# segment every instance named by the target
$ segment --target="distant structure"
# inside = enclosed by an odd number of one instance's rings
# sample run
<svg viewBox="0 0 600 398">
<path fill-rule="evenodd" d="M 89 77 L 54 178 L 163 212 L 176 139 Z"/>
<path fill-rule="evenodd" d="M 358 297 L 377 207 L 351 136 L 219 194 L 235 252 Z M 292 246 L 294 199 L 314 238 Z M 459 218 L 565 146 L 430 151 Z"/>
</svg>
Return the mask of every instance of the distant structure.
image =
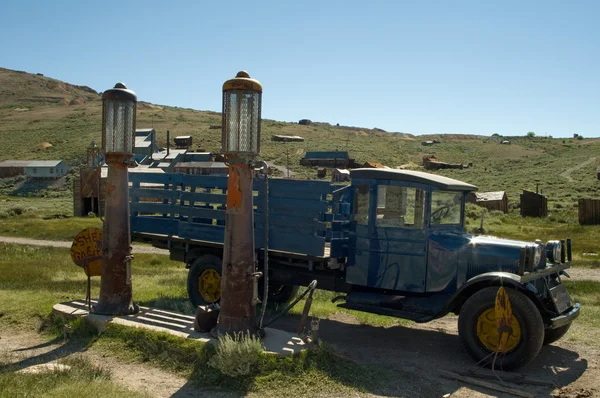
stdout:
<svg viewBox="0 0 600 398">
<path fill-rule="evenodd" d="M 452 169 L 462 169 L 474 166 L 472 163 L 464 164 L 454 164 L 442 162 L 433 155 L 423 156 L 423 165 L 426 170 Z"/>
<path fill-rule="evenodd" d="M 541 194 L 535 192 L 524 190 L 520 197 L 520 212 L 521 216 L 536 217 L 545 217 L 548 215 L 547 206 L 547 197 Z"/>
<path fill-rule="evenodd" d="M 479 206 L 486 208 L 491 211 L 501 211 L 504 213 L 508 213 L 508 199 L 507 195 L 505 191 L 498 191 L 494 192 L 472 192 L 467 195 L 467 202 L 473 203 Z"/>
<path fill-rule="evenodd" d="M 201 161 L 197 162 L 191 161 L 193 162 L 183 162 L 177 163 L 174 167 L 175 173 L 189 174 L 196 175 L 215 175 L 228 176 L 228 167 L 225 163 L 221 162 L 209 161 Z"/>
<path fill-rule="evenodd" d="M 423 146 L 431 146 L 435 144 L 439 144 L 441 142 L 436 139 L 432 140 L 422 141 L 421 144 Z"/>
<path fill-rule="evenodd" d="M 317 173 L 317 177 L 320 178 L 325 178 L 327 174 L 327 169 L 323 167 L 319 168 L 318 167 Z"/>
<path fill-rule="evenodd" d="M 388 168 L 382 164 L 378 162 L 374 162 L 368 161 L 362 165 L 362 168 Z"/>
<path fill-rule="evenodd" d="M 24 169 L 25 175 L 30 178 L 48 178 L 57 179 L 62 177 L 66 175 L 69 169 L 69 167 L 61 160 L 48 160 L 46 161 L 32 161 L 28 162 Z"/>
<path fill-rule="evenodd" d="M 347 168 L 354 164 L 353 160 L 349 158 L 348 152 L 344 151 L 323 152 L 319 151 L 317 152 L 307 152 L 304 158 L 300 159 L 300 165 L 311 167 L 316 166 L 334 168 Z"/>
<path fill-rule="evenodd" d="M 512 142 L 508 140 L 504 140 L 500 142 L 500 144 L 505 145 L 510 145 L 511 143 Z"/>
<path fill-rule="evenodd" d="M 156 144 L 156 131 L 152 128 L 148 129 L 136 129 L 135 137 L 134 160 L 139 164 L 150 164 L 154 153 L 158 152 L 158 148 Z"/>
<path fill-rule="evenodd" d="M 350 181 L 350 171 L 346 169 L 335 169 L 333 172 L 332 177 L 332 181 L 335 182 L 343 182 Z"/>
<path fill-rule="evenodd" d="M 596 225 L 600 224 L 600 200 L 596 199 L 578 199 L 578 220 L 580 225 Z"/>
<path fill-rule="evenodd" d="M 303 125 L 308 125 L 312 124 L 312 121 L 308 119 L 303 119 L 299 120 L 298 124 Z"/>
<path fill-rule="evenodd" d="M 289 142 L 303 142 L 305 141 L 303 137 L 297 136 L 274 135 L 273 135 L 272 137 L 272 141 Z"/>
<path fill-rule="evenodd" d="M 8 160 L 0 162 L 0 178 L 14 177 L 25 174 L 25 168 L 31 161 Z"/>
<path fill-rule="evenodd" d="M 187 149 L 191 147 L 192 145 L 192 137 L 188 135 L 189 136 L 179 136 L 175 137 L 174 141 L 175 143 L 176 149 Z"/>
</svg>

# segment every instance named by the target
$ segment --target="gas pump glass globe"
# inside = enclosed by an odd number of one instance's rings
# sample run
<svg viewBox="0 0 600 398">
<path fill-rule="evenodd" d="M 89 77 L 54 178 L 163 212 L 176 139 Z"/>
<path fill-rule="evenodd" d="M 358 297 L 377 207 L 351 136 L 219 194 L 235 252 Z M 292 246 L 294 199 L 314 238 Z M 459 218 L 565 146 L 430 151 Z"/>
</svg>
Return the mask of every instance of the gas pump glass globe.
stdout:
<svg viewBox="0 0 600 398">
<path fill-rule="evenodd" d="M 103 153 L 112 153 L 133 154 L 136 118 L 136 109 L 137 97 L 133 91 L 126 89 L 125 84 L 119 83 L 114 88 L 106 91 L 103 95 Z"/>
<path fill-rule="evenodd" d="M 226 81 L 223 86 L 223 120 L 222 147 L 224 154 L 235 154 L 253 156 L 257 156 L 260 151 L 261 103 L 262 91 L 262 87 L 258 81 L 251 79 L 246 72 L 242 71 L 237 74 L 236 78 Z"/>
</svg>

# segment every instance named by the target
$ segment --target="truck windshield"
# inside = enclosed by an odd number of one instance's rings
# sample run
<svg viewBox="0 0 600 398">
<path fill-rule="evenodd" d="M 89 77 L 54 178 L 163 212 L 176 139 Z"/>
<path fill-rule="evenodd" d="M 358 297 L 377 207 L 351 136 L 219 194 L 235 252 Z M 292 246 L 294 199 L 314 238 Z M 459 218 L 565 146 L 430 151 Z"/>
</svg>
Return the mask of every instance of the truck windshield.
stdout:
<svg viewBox="0 0 600 398">
<path fill-rule="evenodd" d="M 462 192 L 442 191 L 433 191 L 432 194 L 430 220 L 430 224 L 440 225 L 449 224 L 461 224 L 461 218 L 462 200 L 463 196 Z"/>
</svg>

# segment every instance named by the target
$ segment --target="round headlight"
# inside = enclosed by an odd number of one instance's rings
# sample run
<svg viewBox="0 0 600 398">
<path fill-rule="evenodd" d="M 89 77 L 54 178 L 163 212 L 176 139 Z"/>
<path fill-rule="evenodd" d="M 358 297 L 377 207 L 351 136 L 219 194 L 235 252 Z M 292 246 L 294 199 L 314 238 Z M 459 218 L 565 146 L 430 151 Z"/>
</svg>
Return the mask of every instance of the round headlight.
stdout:
<svg viewBox="0 0 600 398">
<path fill-rule="evenodd" d="M 535 245 L 533 267 L 535 267 L 539 266 L 542 259 L 543 250 L 543 246 L 538 244 L 539 245 Z"/>
<path fill-rule="evenodd" d="M 548 241 L 546 244 L 546 249 L 548 260 L 553 263 L 560 263 L 561 259 L 561 242 L 557 240 L 553 240 L 555 241 Z"/>
</svg>

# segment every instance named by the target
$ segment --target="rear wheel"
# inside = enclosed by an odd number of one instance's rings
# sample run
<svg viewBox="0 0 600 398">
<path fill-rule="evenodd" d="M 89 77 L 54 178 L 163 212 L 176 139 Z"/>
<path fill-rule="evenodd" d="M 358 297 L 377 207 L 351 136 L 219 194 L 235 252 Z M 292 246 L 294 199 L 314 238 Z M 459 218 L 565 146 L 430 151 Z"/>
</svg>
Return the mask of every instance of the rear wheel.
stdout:
<svg viewBox="0 0 600 398">
<path fill-rule="evenodd" d="M 285 285 L 277 283 L 269 283 L 269 291 L 268 304 L 274 303 L 281 304 L 285 304 L 289 303 L 292 299 L 296 297 L 299 289 L 298 286 L 292 285 Z M 264 293 L 264 281 L 262 278 L 259 282 L 259 299 L 262 300 Z"/>
<path fill-rule="evenodd" d="M 221 295 L 221 288 L 222 262 L 219 257 L 212 255 L 204 255 L 195 259 L 190 266 L 187 282 L 188 295 L 194 307 L 215 303 L 219 302 Z"/>
<path fill-rule="evenodd" d="M 557 341 L 563 337 L 571 327 L 571 323 L 568 324 L 563 326 L 555 329 L 546 329 L 543 344 L 548 345 L 552 343 Z"/>
<path fill-rule="evenodd" d="M 495 301 L 498 287 L 491 287 L 482 289 L 471 296 L 462 307 L 459 317 L 459 336 L 464 347 L 474 360 L 491 368 L 494 358 L 494 353 L 498 350 L 499 336 L 495 321 Z M 513 289 L 506 289 L 512 308 L 512 333 L 503 352 L 499 352 L 495 361 L 495 367 L 507 370 L 514 369 L 524 366 L 535 358 L 541 349 L 544 338 L 544 326 L 542 318 L 534 303 L 525 295 Z"/>
</svg>

